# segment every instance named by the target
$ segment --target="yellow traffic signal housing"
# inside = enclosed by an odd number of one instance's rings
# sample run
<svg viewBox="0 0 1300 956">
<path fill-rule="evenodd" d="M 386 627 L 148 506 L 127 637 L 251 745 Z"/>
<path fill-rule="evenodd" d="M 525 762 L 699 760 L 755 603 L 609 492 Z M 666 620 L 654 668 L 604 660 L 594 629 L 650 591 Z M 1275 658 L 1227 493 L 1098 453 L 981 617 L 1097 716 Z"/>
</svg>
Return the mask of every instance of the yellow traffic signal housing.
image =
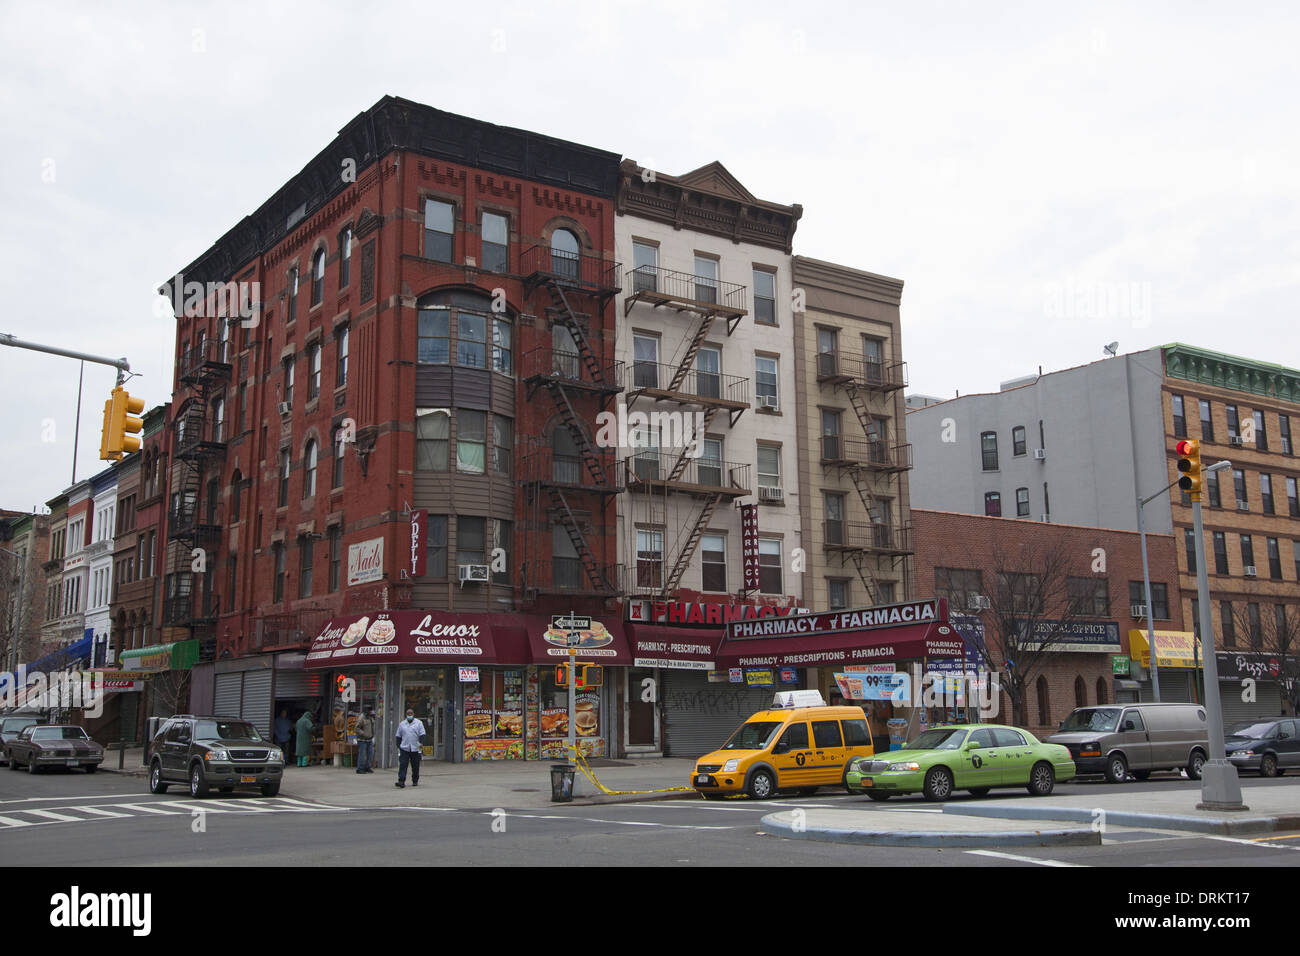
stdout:
<svg viewBox="0 0 1300 956">
<path fill-rule="evenodd" d="M 138 451 L 141 446 L 141 439 L 135 436 L 143 429 L 143 420 L 136 416 L 144 410 L 144 399 L 131 397 L 120 385 L 114 388 L 110 400 L 105 403 L 105 413 L 103 435 L 101 443 L 101 460 L 120 460 L 124 454 Z"/>
<path fill-rule="evenodd" d="M 1202 467 L 1200 457 L 1199 442 L 1195 440 L 1181 440 L 1176 445 L 1176 451 L 1179 456 L 1178 469 L 1182 475 L 1178 482 L 1180 489 L 1189 494 L 1193 501 L 1199 501 L 1202 488 Z"/>
<path fill-rule="evenodd" d="M 568 663 L 556 665 L 555 682 L 557 687 L 563 688 L 568 686 Z"/>
<path fill-rule="evenodd" d="M 578 664 L 575 685 L 575 689 L 582 690 L 601 687 L 603 683 L 603 669 L 601 665 L 593 664 Z"/>
</svg>

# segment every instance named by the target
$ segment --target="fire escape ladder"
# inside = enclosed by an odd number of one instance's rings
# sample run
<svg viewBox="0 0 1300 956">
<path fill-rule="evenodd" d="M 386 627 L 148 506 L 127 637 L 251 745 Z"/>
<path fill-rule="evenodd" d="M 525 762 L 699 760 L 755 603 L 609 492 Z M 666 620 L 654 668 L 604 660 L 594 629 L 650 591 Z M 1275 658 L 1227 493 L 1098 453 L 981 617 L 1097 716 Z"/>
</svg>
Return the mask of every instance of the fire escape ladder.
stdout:
<svg viewBox="0 0 1300 956">
<path fill-rule="evenodd" d="M 872 559 L 861 551 L 853 551 L 849 553 L 867 593 L 871 605 L 881 604 L 879 583 L 874 569 L 871 565 Z"/>
<path fill-rule="evenodd" d="M 706 497 L 700 513 L 694 521 L 689 535 L 674 563 L 669 575 L 665 577 L 663 590 L 665 595 L 670 595 L 677 590 L 687 567 L 691 562 L 714 511 L 724 496 L 720 493 Z"/>
<path fill-rule="evenodd" d="M 716 313 L 708 312 L 703 315 L 693 337 L 688 344 L 684 355 L 678 364 L 668 388 L 670 392 L 678 391 L 682 383 L 691 370 L 700 348 L 711 329 Z"/>
<path fill-rule="evenodd" d="M 870 435 L 872 430 L 872 419 L 866 399 L 861 390 L 861 383 L 851 379 L 843 383 L 844 389 L 853 407 L 866 434 Z"/>
<path fill-rule="evenodd" d="M 607 586 L 603 579 L 601 571 L 587 543 L 577 519 L 573 513 L 561 489 L 551 485 L 548 491 L 554 509 L 560 519 L 593 588 L 602 589 Z"/>
<path fill-rule="evenodd" d="M 578 349 L 580 357 L 593 383 L 604 384 L 605 379 L 601 365 L 597 358 L 583 329 L 569 303 L 563 289 L 555 279 L 551 278 L 547 282 L 547 287 L 561 322 L 569 331 Z"/>
<path fill-rule="evenodd" d="M 608 480 L 600 461 L 586 434 L 580 426 L 577 414 L 562 383 L 554 380 L 548 380 L 547 386 L 564 423 L 572 436 L 590 474 L 597 485 L 607 485 Z"/>
<path fill-rule="evenodd" d="M 672 482 L 678 481 L 685 470 L 692 457 L 691 452 L 693 448 L 702 444 L 704 437 L 717 414 L 720 409 L 716 406 L 710 406 L 704 412 L 701 426 L 692 434 L 693 443 L 682 450 L 674 464 L 668 476 L 667 481 Z"/>
</svg>

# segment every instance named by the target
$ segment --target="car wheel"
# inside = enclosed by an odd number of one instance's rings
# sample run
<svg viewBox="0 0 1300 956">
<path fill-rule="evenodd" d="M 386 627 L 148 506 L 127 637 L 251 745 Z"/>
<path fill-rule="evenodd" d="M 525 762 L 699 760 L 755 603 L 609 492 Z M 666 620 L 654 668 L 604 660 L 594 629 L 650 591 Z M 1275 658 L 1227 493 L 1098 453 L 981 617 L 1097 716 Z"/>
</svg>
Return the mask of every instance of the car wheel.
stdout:
<svg viewBox="0 0 1300 956">
<path fill-rule="evenodd" d="M 1202 777 L 1202 769 L 1205 762 L 1205 756 L 1201 751 L 1197 750 L 1192 753 L 1188 764 L 1185 768 L 1189 779 L 1194 780 L 1200 780 Z"/>
<path fill-rule="evenodd" d="M 274 797 L 279 794 L 280 786 L 280 782 L 277 782 L 266 784 L 261 788 L 261 794 L 265 797 Z"/>
<path fill-rule="evenodd" d="M 1261 776 L 1268 777 L 1276 777 L 1280 775 L 1276 756 L 1272 754 L 1265 754 L 1261 759 L 1260 770 Z"/>
<path fill-rule="evenodd" d="M 1135 779 L 1139 781 L 1144 781 L 1148 780 L 1152 772 L 1148 770 L 1139 770 L 1137 771 L 1132 771 L 1132 774 Z"/>
<path fill-rule="evenodd" d="M 926 800 L 933 802 L 938 802 L 946 800 L 953 794 L 953 777 L 950 771 L 944 767 L 935 767 L 927 773 L 924 780 L 923 791 Z"/>
<path fill-rule="evenodd" d="M 149 788 L 151 793 L 156 794 L 163 794 L 167 792 L 168 786 L 162 779 L 160 762 L 155 760 L 151 766 L 149 778 Z"/>
<path fill-rule="evenodd" d="M 983 797 L 988 795 L 991 790 L 991 787 L 979 787 L 975 788 L 970 788 L 968 792 L 977 797 Z"/>
<path fill-rule="evenodd" d="M 207 795 L 209 791 L 209 787 L 203 776 L 202 766 L 196 762 L 191 768 L 190 779 L 190 788 L 191 796 L 195 798 L 201 798 Z"/>
<path fill-rule="evenodd" d="M 1051 765 L 1045 762 L 1039 762 L 1033 766 L 1027 788 L 1030 794 L 1037 797 L 1049 796 L 1053 792 L 1055 781 L 1054 771 Z"/>
<path fill-rule="evenodd" d="M 18 764 L 15 758 L 11 755 L 8 760 L 9 769 L 12 771 L 17 771 L 19 768 Z"/>
<path fill-rule="evenodd" d="M 872 800 L 878 802 L 883 802 L 889 799 L 892 794 L 885 792 L 868 791 L 867 796 Z"/>
<path fill-rule="evenodd" d="M 28 759 L 27 768 L 29 773 L 34 775 L 38 772 L 36 759 L 34 755 L 29 755 Z"/>
<path fill-rule="evenodd" d="M 758 770 L 751 778 L 747 790 L 750 797 L 761 800 L 769 799 L 775 795 L 776 789 L 776 783 L 772 774 L 766 770 Z"/>
<path fill-rule="evenodd" d="M 1126 760 L 1122 754 L 1116 754 L 1108 758 L 1105 774 L 1107 781 L 1111 783 L 1122 783 L 1127 779 L 1128 773 L 1128 768 Z"/>
</svg>

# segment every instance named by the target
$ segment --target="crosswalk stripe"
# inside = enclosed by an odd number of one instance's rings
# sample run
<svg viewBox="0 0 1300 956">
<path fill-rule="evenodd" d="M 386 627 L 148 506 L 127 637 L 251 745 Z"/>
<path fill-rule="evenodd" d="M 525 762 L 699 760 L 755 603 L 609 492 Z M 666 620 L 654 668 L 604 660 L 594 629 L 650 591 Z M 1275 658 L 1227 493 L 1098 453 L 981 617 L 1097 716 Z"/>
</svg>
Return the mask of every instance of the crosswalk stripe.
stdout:
<svg viewBox="0 0 1300 956">
<path fill-rule="evenodd" d="M 0 816 L 0 825 L 7 827 L 23 827 L 33 825 L 31 821 L 26 821 L 17 819 L 10 817 Z"/>
<path fill-rule="evenodd" d="M 131 814 L 122 813 L 97 807 L 87 806 L 79 806 L 74 808 L 63 808 L 66 809 L 74 809 L 80 812 L 92 814 L 98 816 L 112 818 L 127 818 Z"/>
<path fill-rule="evenodd" d="M 123 809 L 127 809 L 147 813 L 151 813 L 161 815 L 176 815 L 184 811 L 163 810 L 151 805 L 137 804 L 113 804 L 112 806 Z"/>
<path fill-rule="evenodd" d="M 31 815 L 38 816 L 61 822 L 83 822 L 84 818 L 72 816 L 51 810 L 41 809 L 28 809 L 21 812 Z"/>
</svg>

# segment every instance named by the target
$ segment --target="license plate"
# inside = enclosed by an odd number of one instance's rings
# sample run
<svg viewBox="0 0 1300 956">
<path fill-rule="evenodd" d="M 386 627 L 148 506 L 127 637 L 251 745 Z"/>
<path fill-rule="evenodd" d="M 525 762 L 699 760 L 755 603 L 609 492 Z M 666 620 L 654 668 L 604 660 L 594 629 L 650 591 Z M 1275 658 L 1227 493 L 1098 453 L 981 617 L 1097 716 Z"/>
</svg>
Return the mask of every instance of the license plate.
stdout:
<svg viewBox="0 0 1300 956">
<path fill-rule="evenodd" d="M 66 759 L 66 766 L 71 767 L 76 767 L 79 763 L 77 759 L 73 758 Z"/>
<path fill-rule="evenodd" d="M 252 783 L 256 782 L 256 776 L 240 776 L 240 783 L 245 784 Z"/>
<path fill-rule="evenodd" d="M 696 784 L 708 784 L 710 781 L 710 776 L 706 774 L 701 774 L 696 776 Z"/>
</svg>

